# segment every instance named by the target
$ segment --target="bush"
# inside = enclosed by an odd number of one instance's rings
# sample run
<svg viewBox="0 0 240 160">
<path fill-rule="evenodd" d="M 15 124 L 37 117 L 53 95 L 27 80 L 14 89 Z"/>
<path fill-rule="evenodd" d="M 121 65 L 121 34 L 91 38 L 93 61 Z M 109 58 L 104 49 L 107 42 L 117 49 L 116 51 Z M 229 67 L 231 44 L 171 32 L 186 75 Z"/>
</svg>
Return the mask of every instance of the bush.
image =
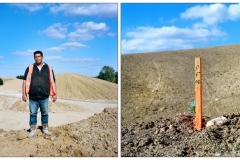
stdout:
<svg viewBox="0 0 240 160">
<path fill-rule="evenodd" d="M 117 82 L 116 80 L 117 76 L 117 72 L 115 72 L 115 71 L 112 67 L 108 66 L 103 66 L 97 77 L 97 78 L 111 82 L 115 83 Z"/>
<path fill-rule="evenodd" d="M 24 76 L 23 75 L 19 75 L 15 78 L 19 79 L 23 79 Z"/>
<path fill-rule="evenodd" d="M 119 84 L 118 83 L 118 72 L 115 72 L 115 83 Z"/>
<path fill-rule="evenodd" d="M 0 77 L 0 85 L 3 85 L 4 84 L 2 79 Z"/>
</svg>

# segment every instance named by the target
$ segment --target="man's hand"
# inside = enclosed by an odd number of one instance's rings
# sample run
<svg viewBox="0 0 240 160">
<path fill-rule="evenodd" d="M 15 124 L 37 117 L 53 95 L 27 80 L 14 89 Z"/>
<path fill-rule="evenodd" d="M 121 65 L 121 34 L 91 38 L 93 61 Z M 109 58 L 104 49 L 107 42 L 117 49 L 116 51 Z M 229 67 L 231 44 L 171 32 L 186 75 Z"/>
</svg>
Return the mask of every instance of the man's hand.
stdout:
<svg viewBox="0 0 240 160">
<path fill-rule="evenodd" d="M 54 103 L 57 99 L 57 95 L 53 95 L 52 98 L 52 100 Z"/>
<path fill-rule="evenodd" d="M 26 102 L 27 100 L 27 95 L 23 94 L 22 96 L 22 100 Z"/>
</svg>

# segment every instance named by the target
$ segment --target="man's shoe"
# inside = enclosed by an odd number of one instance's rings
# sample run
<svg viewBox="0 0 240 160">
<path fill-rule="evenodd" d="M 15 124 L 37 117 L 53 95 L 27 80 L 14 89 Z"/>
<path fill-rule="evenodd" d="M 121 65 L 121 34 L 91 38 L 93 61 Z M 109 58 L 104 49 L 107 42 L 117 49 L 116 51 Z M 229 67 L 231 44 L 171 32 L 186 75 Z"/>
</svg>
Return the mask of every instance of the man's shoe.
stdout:
<svg viewBox="0 0 240 160">
<path fill-rule="evenodd" d="M 28 136 L 28 138 L 33 138 L 36 132 L 36 125 L 30 125 L 30 132 Z"/>
<path fill-rule="evenodd" d="M 53 134 L 49 131 L 48 130 L 48 124 L 43 124 L 42 127 L 43 127 L 42 132 L 47 135 L 51 135 Z"/>
<path fill-rule="evenodd" d="M 45 129 L 44 128 L 43 133 L 47 135 L 52 135 L 52 133 L 47 130 L 49 129 Z"/>
</svg>

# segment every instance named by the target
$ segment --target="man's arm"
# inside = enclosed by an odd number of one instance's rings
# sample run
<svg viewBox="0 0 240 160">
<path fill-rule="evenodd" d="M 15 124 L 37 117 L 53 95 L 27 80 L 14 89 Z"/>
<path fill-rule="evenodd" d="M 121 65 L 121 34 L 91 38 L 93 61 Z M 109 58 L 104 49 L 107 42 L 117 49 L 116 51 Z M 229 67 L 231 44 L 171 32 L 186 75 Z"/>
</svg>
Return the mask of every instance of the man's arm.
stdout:
<svg viewBox="0 0 240 160">
<path fill-rule="evenodd" d="M 22 100 L 26 102 L 27 100 L 27 96 L 25 88 L 26 86 L 26 80 L 23 80 L 22 87 Z"/>
<path fill-rule="evenodd" d="M 57 99 L 57 86 L 55 81 L 55 95 L 53 97 L 53 101 L 54 103 Z"/>
<path fill-rule="evenodd" d="M 22 90 L 22 100 L 26 102 L 27 100 L 26 87 L 26 79 L 28 71 L 28 67 L 25 71 L 24 78 L 23 76 Z"/>
<path fill-rule="evenodd" d="M 57 86 L 55 81 L 55 95 L 57 95 Z"/>
<path fill-rule="evenodd" d="M 57 99 L 57 88 L 55 76 L 53 71 L 52 69 L 53 79 L 54 77 L 55 89 L 55 95 L 52 96 L 52 100 L 54 103 Z"/>
</svg>

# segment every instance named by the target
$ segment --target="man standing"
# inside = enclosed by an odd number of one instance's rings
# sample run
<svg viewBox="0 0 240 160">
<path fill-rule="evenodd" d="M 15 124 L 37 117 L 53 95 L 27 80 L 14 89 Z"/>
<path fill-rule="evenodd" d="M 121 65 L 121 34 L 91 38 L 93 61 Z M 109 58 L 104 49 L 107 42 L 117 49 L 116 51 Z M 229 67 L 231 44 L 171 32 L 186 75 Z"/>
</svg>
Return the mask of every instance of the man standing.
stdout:
<svg viewBox="0 0 240 160">
<path fill-rule="evenodd" d="M 52 100 L 54 103 L 57 99 L 56 88 L 54 72 L 53 72 L 52 68 L 45 63 L 43 61 L 43 53 L 40 51 L 35 51 L 34 53 L 34 57 L 35 63 L 26 68 L 23 80 L 22 89 L 22 100 L 26 102 L 27 100 L 27 94 L 29 98 L 30 122 L 29 120 L 30 128 L 30 132 L 28 136 L 29 138 L 33 137 L 36 131 L 37 125 L 37 116 L 38 108 L 40 108 L 41 116 L 42 132 L 47 135 L 51 135 L 51 132 L 48 131 L 48 108 L 49 96 L 52 96 Z"/>
</svg>

